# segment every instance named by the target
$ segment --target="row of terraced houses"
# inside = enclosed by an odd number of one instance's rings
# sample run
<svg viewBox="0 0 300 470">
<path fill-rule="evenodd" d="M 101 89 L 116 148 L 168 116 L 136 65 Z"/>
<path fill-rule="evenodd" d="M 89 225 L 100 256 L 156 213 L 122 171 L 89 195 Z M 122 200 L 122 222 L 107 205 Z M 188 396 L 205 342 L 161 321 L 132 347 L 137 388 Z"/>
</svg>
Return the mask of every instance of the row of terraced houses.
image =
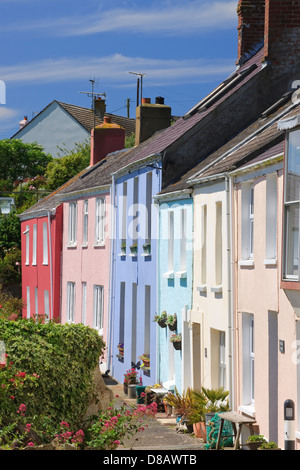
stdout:
<svg viewBox="0 0 300 470">
<path fill-rule="evenodd" d="M 56 191 L 21 214 L 23 314 L 27 318 L 41 314 L 61 322 L 80 322 L 98 330 L 105 340 L 107 349 L 99 367 L 122 383 L 125 371 L 136 366 L 145 386 L 159 383 L 167 390 L 224 386 L 229 392 L 231 410 L 256 419 L 261 434 L 283 446 L 284 434 L 284 402 L 291 399 L 295 405 L 295 447 L 300 446 L 300 369 L 298 349 L 300 338 L 299 218 L 300 204 L 300 102 L 297 88 L 300 84 L 300 1 L 239 0 L 237 4 L 238 24 L 238 53 L 234 73 L 171 126 L 171 109 L 160 99 L 153 103 L 148 98 L 136 109 L 136 146 L 124 150 L 124 129 L 106 119 L 91 132 L 91 165 Z M 169 316 L 176 315 L 175 329 L 161 326 L 153 319 L 164 312 Z M 150 367 L 142 361 L 145 354 L 150 356 Z"/>
</svg>

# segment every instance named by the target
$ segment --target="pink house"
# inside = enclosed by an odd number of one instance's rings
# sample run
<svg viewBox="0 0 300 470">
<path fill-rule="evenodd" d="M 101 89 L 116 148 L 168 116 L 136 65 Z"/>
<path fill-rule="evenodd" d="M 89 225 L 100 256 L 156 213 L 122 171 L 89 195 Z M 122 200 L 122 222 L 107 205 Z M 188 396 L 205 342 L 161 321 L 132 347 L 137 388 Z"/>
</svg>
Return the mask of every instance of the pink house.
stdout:
<svg viewBox="0 0 300 470">
<path fill-rule="evenodd" d="M 125 142 L 125 130 L 119 126 L 110 123 L 109 119 L 104 119 L 104 123 L 95 129 L 95 139 L 92 131 L 91 160 L 91 166 L 76 179 L 60 197 L 63 207 L 62 258 L 61 291 L 61 323 L 82 323 L 99 331 L 107 345 L 110 340 L 107 336 L 108 326 L 110 268 L 110 250 L 111 184 L 112 178 L 111 173 L 125 152 L 120 150 L 124 148 Z M 105 355 L 102 359 L 102 367 L 103 371 L 107 370 L 107 359 Z"/>
<path fill-rule="evenodd" d="M 102 124 L 92 131 L 91 154 L 90 166 L 58 189 L 21 214 L 22 272 L 22 297 L 24 301 L 23 318 L 30 318 L 39 315 L 62 322 L 81 322 L 98 330 L 106 340 L 109 273 L 109 231 L 111 174 L 115 169 L 114 165 L 118 160 L 117 151 L 124 148 L 125 140 L 125 130 L 119 125 L 111 124 L 108 116 Z M 107 157 L 108 152 L 117 152 Z"/>
</svg>

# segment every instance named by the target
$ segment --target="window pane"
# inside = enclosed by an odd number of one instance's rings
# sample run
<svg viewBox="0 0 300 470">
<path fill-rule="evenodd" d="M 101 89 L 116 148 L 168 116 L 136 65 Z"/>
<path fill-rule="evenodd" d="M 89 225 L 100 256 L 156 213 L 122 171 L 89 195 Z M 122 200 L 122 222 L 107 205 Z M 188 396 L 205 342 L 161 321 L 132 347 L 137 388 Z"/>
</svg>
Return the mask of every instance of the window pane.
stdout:
<svg viewBox="0 0 300 470">
<path fill-rule="evenodd" d="M 286 201 L 300 201 L 300 131 L 290 132 L 289 138 L 288 153 L 287 177 L 286 182 Z"/>
<path fill-rule="evenodd" d="M 299 204 L 289 206 L 285 208 L 286 216 L 285 251 L 285 276 L 298 276 L 299 254 Z"/>
</svg>

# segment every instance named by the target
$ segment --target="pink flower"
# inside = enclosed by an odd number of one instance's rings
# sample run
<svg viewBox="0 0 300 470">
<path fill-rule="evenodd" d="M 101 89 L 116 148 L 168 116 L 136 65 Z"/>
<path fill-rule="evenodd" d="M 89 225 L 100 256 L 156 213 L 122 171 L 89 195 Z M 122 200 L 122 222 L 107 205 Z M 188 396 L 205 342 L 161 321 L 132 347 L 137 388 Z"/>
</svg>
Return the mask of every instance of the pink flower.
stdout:
<svg viewBox="0 0 300 470">
<path fill-rule="evenodd" d="M 115 440 L 113 443 L 116 445 L 120 445 L 120 441 L 119 440 Z"/>
<path fill-rule="evenodd" d="M 34 446 L 34 443 L 33 442 L 29 442 L 27 445 L 28 446 L 32 446 L 30 447 Z"/>
</svg>

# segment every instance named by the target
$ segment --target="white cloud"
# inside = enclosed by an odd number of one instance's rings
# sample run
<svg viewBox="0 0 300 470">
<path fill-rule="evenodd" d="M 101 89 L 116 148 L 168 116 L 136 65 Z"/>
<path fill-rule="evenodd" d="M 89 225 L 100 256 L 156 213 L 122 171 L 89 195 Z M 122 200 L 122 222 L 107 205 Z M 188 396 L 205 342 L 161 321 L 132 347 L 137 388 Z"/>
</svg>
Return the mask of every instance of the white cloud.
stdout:
<svg viewBox="0 0 300 470">
<path fill-rule="evenodd" d="M 176 36 L 199 33 L 212 29 L 225 29 L 232 28 L 236 21 L 236 0 L 217 0 L 213 1 L 203 0 L 185 0 L 187 1 L 173 4 L 166 2 L 162 5 L 156 2 L 154 7 L 144 6 L 142 8 L 131 6 L 107 9 L 101 7 L 91 14 L 74 16 L 58 17 L 51 19 L 47 18 L 1 26 L 2 31 L 49 31 L 53 34 L 64 36 L 73 36 L 88 35 L 107 32 L 123 32 L 153 34 L 157 33 Z"/>
<path fill-rule="evenodd" d="M 127 57 L 119 54 L 105 57 L 86 57 L 51 59 L 9 66 L 0 66 L 0 77 L 7 83 L 29 84 L 38 83 L 52 83 L 64 81 L 73 81 L 93 76 L 101 77 L 102 84 L 108 83 L 123 86 L 133 83 L 132 75 L 127 72 L 136 71 L 147 74 L 147 83 L 154 85 L 160 84 L 197 83 L 210 79 L 227 76 L 234 70 L 234 60 L 202 60 L 198 59 L 184 60 L 173 60 L 151 59 L 136 57 Z"/>
<path fill-rule="evenodd" d="M 16 125 L 17 120 L 19 116 L 19 111 L 9 108 L 0 106 L 0 130 L 9 130 L 14 126 Z"/>
</svg>

